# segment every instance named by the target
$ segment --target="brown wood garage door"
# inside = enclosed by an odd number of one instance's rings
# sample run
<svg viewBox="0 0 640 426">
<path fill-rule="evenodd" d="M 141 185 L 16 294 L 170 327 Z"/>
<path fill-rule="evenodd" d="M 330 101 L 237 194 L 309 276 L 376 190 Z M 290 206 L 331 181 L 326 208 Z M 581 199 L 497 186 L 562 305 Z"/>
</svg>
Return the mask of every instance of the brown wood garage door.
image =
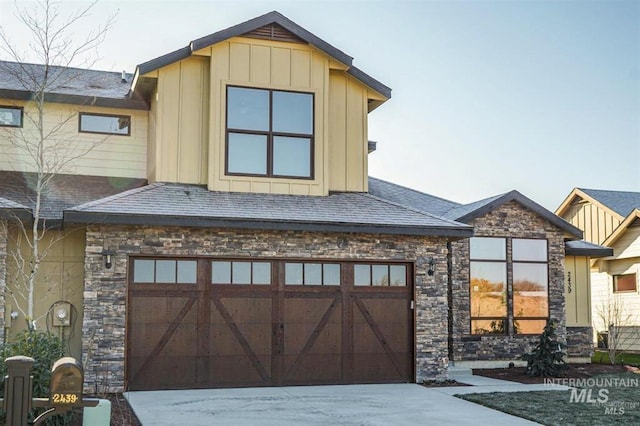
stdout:
<svg viewBox="0 0 640 426">
<path fill-rule="evenodd" d="M 412 264 L 270 261 L 187 259 L 132 259 L 129 285 L 127 343 L 127 380 L 129 390 L 361 383 L 408 382 L 413 380 L 413 314 L 410 306 L 413 292 Z"/>
</svg>

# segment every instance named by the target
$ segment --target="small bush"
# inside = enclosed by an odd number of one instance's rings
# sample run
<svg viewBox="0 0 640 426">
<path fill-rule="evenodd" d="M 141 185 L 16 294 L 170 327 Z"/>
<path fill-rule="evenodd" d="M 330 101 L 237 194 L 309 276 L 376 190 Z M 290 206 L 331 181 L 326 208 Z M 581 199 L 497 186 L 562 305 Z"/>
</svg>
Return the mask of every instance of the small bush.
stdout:
<svg viewBox="0 0 640 426">
<path fill-rule="evenodd" d="M 530 352 L 523 355 L 522 359 L 527 361 L 526 373 L 530 376 L 553 377 L 557 377 L 562 376 L 568 367 L 564 359 L 566 355 L 564 351 L 566 347 L 563 343 L 557 340 L 555 333 L 555 324 L 553 320 L 549 320 L 543 332 L 540 336 L 534 349 Z"/>
<path fill-rule="evenodd" d="M 4 396 L 4 379 L 7 373 L 7 368 L 4 360 L 9 357 L 20 355 L 31 357 L 34 361 L 31 372 L 33 379 L 33 398 L 48 398 L 52 365 L 55 361 L 64 356 L 64 343 L 59 337 L 49 332 L 31 330 L 26 330 L 19 333 L 7 343 L 0 345 L 0 355 L 1 359 L 0 370 L 0 392 Z M 50 417 L 44 424 L 51 426 L 63 426 L 71 424 L 72 415 L 68 414 Z M 32 418 L 38 415 L 43 409 L 32 411 Z M 0 421 L 4 421 L 5 413 L 1 411 Z"/>
</svg>

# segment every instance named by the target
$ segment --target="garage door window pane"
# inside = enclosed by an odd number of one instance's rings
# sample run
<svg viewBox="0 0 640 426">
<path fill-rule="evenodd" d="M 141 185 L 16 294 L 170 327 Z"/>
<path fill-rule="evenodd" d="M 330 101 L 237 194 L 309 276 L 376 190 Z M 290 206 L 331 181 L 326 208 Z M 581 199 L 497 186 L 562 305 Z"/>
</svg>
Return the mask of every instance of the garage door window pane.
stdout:
<svg viewBox="0 0 640 426">
<path fill-rule="evenodd" d="M 369 286 L 371 282 L 370 265 L 354 265 L 354 285 L 359 286 Z"/>
<path fill-rule="evenodd" d="M 134 262 L 134 282 L 139 283 L 154 283 L 154 276 L 155 260 L 147 260 L 135 259 Z"/>
<path fill-rule="evenodd" d="M 217 284 L 231 284 L 231 262 L 221 261 L 213 261 L 212 264 L 212 283 Z"/>
<path fill-rule="evenodd" d="M 156 260 L 156 282 L 161 283 L 176 283 L 176 260 Z"/>
<path fill-rule="evenodd" d="M 310 264 L 306 263 L 308 264 L 304 264 L 304 285 L 322 285 L 322 264 Z"/>
<path fill-rule="evenodd" d="M 271 283 L 271 264 L 267 262 L 253 262 L 253 284 L 267 284 L 267 285 Z"/>
<path fill-rule="evenodd" d="M 323 285 L 340 285 L 341 280 L 340 277 L 340 264 L 323 264 Z"/>
<path fill-rule="evenodd" d="M 285 285 L 303 285 L 303 265 L 299 263 L 285 263 Z"/>
<path fill-rule="evenodd" d="M 179 283 L 196 284 L 196 279 L 197 261 L 177 261 L 177 282 Z"/>
<path fill-rule="evenodd" d="M 251 284 L 251 262 L 232 262 L 232 284 Z"/>
<path fill-rule="evenodd" d="M 390 286 L 406 286 L 406 266 L 402 265 L 391 265 L 390 268 Z"/>
<path fill-rule="evenodd" d="M 388 265 L 373 265 L 372 270 L 373 268 L 373 286 L 389 286 Z"/>
</svg>

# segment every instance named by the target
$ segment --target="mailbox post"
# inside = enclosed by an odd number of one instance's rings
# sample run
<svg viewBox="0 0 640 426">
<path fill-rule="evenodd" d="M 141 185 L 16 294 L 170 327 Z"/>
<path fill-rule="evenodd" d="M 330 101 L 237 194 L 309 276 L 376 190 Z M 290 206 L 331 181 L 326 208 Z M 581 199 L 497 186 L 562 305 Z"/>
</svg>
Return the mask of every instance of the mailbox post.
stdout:
<svg viewBox="0 0 640 426">
<path fill-rule="evenodd" d="M 9 373 L 5 379 L 5 394 L 2 403 L 7 415 L 7 425 L 14 426 L 27 426 L 29 413 L 32 407 L 41 408 L 51 407 L 39 415 L 33 422 L 34 426 L 41 424 L 46 418 L 69 411 L 75 407 L 94 407 L 98 405 L 99 399 L 84 399 L 82 391 L 84 380 L 84 372 L 78 361 L 70 357 L 64 357 L 55 362 L 52 368 L 49 398 L 32 398 L 32 379 L 30 373 L 34 360 L 28 357 L 18 356 L 5 359 Z"/>
</svg>

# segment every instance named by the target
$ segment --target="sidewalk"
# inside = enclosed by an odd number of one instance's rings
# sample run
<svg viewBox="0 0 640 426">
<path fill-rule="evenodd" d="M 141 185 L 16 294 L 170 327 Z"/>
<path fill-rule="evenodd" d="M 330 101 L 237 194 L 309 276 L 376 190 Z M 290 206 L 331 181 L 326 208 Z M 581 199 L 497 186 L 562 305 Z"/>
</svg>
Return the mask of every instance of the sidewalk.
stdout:
<svg viewBox="0 0 640 426">
<path fill-rule="evenodd" d="M 490 378 L 482 376 L 473 375 L 471 370 L 454 370 L 449 373 L 449 378 L 458 381 L 456 382 L 467 384 L 472 386 L 458 386 L 435 388 L 432 389 L 451 395 L 477 393 L 506 392 L 548 391 L 551 390 L 569 390 L 571 387 L 553 384 L 526 384 Z"/>
</svg>

